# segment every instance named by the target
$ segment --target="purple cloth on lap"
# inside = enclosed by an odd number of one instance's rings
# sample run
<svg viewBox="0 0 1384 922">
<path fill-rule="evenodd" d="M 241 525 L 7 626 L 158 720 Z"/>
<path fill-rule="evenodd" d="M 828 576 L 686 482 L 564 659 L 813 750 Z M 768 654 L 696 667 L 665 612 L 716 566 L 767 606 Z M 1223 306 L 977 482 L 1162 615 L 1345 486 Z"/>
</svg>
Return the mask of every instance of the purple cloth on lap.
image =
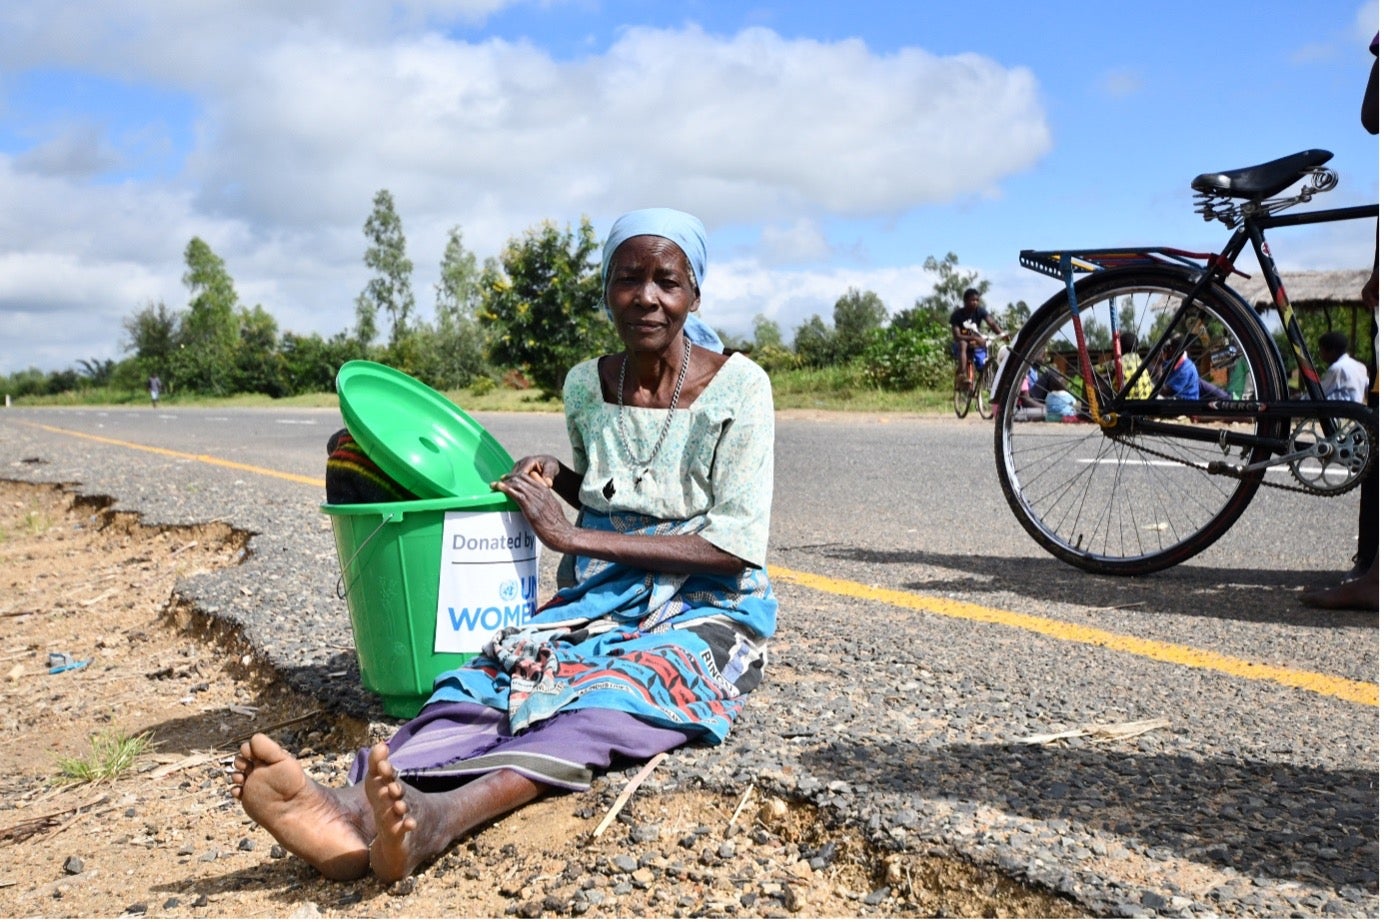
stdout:
<svg viewBox="0 0 1384 922">
<path fill-rule="evenodd" d="M 608 768 L 616 758 L 644 760 L 687 743 L 700 732 L 657 727 L 624 712 L 598 708 L 563 711 L 517 735 L 510 734 L 505 712 L 468 702 L 440 702 L 426 706 L 419 715 L 400 727 L 388 742 L 391 762 L 406 781 L 453 779 L 459 784 L 472 777 L 507 767 L 539 782 L 572 790 L 588 790 L 595 770 Z M 353 784 L 365 778 L 368 749 L 360 749 L 348 775 Z"/>
</svg>

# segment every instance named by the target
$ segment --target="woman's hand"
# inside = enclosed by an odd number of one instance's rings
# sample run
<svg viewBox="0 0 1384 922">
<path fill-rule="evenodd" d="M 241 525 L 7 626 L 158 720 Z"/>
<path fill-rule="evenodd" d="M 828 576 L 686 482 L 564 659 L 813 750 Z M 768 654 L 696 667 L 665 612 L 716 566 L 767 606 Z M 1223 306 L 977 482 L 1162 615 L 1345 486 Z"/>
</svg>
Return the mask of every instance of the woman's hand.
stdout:
<svg viewBox="0 0 1384 922">
<path fill-rule="evenodd" d="M 553 486 L 561 470 L 562 466 L 558 459 L 550 455 L 529 455 L 518 460 L 512 468 L 510 474 L 517 476 L 537 476 L 548 488 Z"/>
<path fill-rule="evenodd" d="M 567 544 L 575 528 L 567 519 L 563 509 L 552 489 L 552 485 L 560 470 L 558 461 L 550 456 L 530 456 L 520 460 L 510 472 L 491 486 L 515 501 L 542 543 L 550 549 L 565 553 L 569 549 Z"/>
</svg>

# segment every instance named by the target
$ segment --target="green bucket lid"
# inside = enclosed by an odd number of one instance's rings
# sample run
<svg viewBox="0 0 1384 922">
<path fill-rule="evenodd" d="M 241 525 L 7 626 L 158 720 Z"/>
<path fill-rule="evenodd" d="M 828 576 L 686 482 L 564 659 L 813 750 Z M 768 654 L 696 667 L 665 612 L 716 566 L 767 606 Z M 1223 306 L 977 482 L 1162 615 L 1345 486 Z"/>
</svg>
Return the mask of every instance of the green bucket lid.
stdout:
<svg viewBox="0 0 1384 922">
<path fill-rule="evenodd" d="M 491 492 L 490 484 L 511 470 L 514 460 L 492 435 L 442 394 L 414 378 L 383 364 L 355 359 L 341 366 L 336 382 L 341 411 L 349 431 L 361 445 L 367 456 L 394 480 L 421 498 L 469 496 Z"/>
</svg>

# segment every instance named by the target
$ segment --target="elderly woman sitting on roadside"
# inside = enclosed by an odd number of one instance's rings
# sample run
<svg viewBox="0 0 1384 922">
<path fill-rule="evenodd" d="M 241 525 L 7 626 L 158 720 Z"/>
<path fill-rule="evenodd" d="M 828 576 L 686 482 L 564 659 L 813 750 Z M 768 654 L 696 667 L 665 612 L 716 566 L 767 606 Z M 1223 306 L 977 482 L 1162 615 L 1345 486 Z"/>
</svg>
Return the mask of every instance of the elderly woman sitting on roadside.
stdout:
<svg viewBox="0 0 1384 922">
<path fill-rule="evenodd" d="M 705 267 L 705 232 L 697 218 L 670 209 L 646 209 L 617 219 L 603 248 L 602 275 L 605 303 L 625 350 L 588 361 L 571 370 L 563 391 L 572 465 L 547 454 L 523 457 L 495 487 L 516 501 L 544 545 L 573 559 L 572 580 L 525 627 L 504 629 L 468 666 L 438 676 L 429 704 L 390 739 L 358 754 L 347 789 L 327 788 L 308 778 L 298 760 L 261 733 L 242 745 L 230 781 L 246 812 L 288 849 L 332 879 L 354 879 L 372 871 L 385 882 L 404 879 L 474 828 L 554 788 L 580 790 L 617 758 L 643 760 L 694 740 L 721 741 L 759 681 L 778 609 L 765 572 L 772 489 L 774 420 L 768 377 L 750 359 L 693 344 L 711 332 L 696 319 Z M 580 511 L 575 525 L 568 521 L 559 499 Z"/>
</svg>

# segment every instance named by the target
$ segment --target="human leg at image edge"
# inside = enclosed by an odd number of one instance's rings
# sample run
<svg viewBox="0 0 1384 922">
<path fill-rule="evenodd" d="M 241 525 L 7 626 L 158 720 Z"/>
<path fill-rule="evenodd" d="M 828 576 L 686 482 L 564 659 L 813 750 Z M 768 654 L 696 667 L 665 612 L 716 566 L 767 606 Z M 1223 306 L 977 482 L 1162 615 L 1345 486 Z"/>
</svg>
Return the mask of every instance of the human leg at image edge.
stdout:
<svg viewBox="0 0 1384 922">
<path fill-rule="evenodd" d="M 1305 604 L 1315 608 L 1378 611 L 1378 540 L 1379 518 L 1378 469 L 1379 462 L 1376 457 L 1371 463 L 1361 487 L 1356 562 L 1340 584 L 1328 588 L 1305 592 L 1300 597 Z M 1379 405 L 1378 378 L 1378 345 L 1369 368 L 1371 380 L 1367 402 L 1377 413 Z M 1377 344 L 1378 326 L 1377 320 L 1372 323 L 1371 342 Z"/>
</svg>

